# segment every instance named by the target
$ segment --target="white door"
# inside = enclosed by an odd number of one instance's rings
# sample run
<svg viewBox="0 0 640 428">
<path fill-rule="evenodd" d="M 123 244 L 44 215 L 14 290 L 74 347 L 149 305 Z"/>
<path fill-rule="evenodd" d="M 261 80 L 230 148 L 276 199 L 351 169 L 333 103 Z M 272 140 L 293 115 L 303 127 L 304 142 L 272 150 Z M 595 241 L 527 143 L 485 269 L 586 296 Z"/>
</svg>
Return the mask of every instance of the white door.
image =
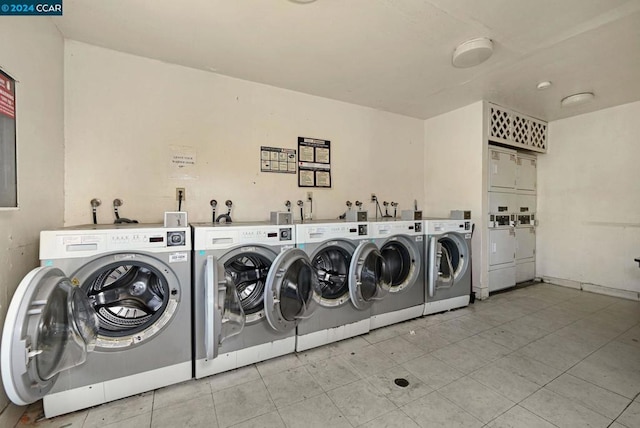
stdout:
<svg viewBox="0 0 640 428">
<path fill-rule="evenodd" d="M 516 185 L 516 151 L 514 150 L 491 147 L 489 149 L 490 166 L 489 177 L 489 186 L 491 191 L 495 191 L 514 190 Z"/>
<path fill-rule="evenodd" d="M 87 353 L 94 349 L 98 333 L 99 323 L 97 315 L 84 291 L 74 286 L 60 269 L 49 267 L 40 267 L 31 271 L 20 283 L 9 306 L 3 330 L 1 349 L 1 368 L 3 383 L 9 399 L 16 404 L 25 405 L 40 399 L 48 393 L 54 385 L 60 372 L 82 364 L 86 361 Z"/>
<path fill-rule="evenodd" d="M 518 155 L 517 161 L 516 188 L 517 190 L 535 193 L 537 188 L 537 163 L 535 156 L 522 155 Z"/>
<path fill-rule="evenodd" d="M 266 318 L 273 329 L 280 332 L 285 332 L 294 329 L 300 320 L 311 316 L 316 308 L 321 291 L 317 274 L 305 252 L 296 248 L 280 252 L 272 264 L 267 277 L 264 295 L 264 307 Z"/>
<path fill-rule="evenodd" d="M 494 229 L 489 230 L 489 266 L 496 266 L 509 263 L 513 263 L 515 261 L 516 241 L 514 228 L 508 227 L 510 228 Z"/>
<path fill-rule="evenodd" d="M 535 256 L 536 238 L 535 231 L 535 227 L 515 227 L 516 241 L 516 260 L 520 260 L 533 258 Z"/>
<path fill-rule="evenodd" d="M 389 292 L 391 285 L 391 276 L 389 270 L 383 257 L 376 245 L 370 242 L 363 242 L 356 249 L 353 255 L 349 271 L 349 290 L 352 303 L 358 309 L 362 310 L 367 309 L 372 305 L 374 301 L 383 299 Z"/>
</svg>

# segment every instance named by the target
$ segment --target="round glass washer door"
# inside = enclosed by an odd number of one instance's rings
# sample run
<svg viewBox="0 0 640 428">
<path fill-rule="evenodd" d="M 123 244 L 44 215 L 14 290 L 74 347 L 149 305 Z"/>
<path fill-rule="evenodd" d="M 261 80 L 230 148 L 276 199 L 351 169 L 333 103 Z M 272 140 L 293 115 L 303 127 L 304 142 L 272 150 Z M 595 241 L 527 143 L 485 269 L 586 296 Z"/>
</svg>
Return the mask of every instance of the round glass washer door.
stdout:
<svg viewBox="0 0 640 428">
<path fill-rule="evenodd" d="M 388 268 L 391 281 L 390 292 L 395 293 L 400 292 L 409 288 L 415 283 L 419 276 L 421 268 L 421 261 L 420 252 L 413 241 L 408 236 L 394 236 L 385 241 L 380 250 Z"/>
<path fill-rule="evenodd" d="M 31 271 L 20 283 L 9 306 L 3 330 L 0 357 L 2 361 L 1 368 L 3 383 L 9 399 L 17 405 L 26 405 L 40 399 L 52 389 L 60 372 L 79 365 L 86 361 L 87 353 L 94 349 L 98 333 L 98 318 L 83 290 L 74 286 L 60 269 L 49 267 L 40 267 Z"/>
<path fill-rule="evenodd" d="M 137 345 L 154 337 L 164 329 L 172 320 L 177 310 L 181 295 L 181 285 L 173 270 L 160 260 L 139 253 L 121 253 L 102 257 L 89 262 L 73 275 L 72 283 L 79 284 L 87 296 L 99 319 L 99 332 L 96 345 L 100 350 L 116 350 Z"/>
<path fill-rule="evenodd" d="M 352 303 L 358 309 L 362 310 L 367 309 L 372 305 L 374 301 L 383 299 L 389 292 L 391 285 L 391 278 L 390 273 L 384 258 L 376 245 L 370 242 L 363 242 L 358 247 L 354 253 L 349 272 L 349 277 L 350 281 L 349 290 Z"/>
<path fill-rule="evenodd" d="M 217 261 L 224 266 L 226 278 L 234 284 L 247 324 L 252 324 L 264 319 L 264 294 L 266 287 L 268 274 L 273 262 L 277 256 L 276 252 L 268 248 L 260 246 L 253 246 L 249 247 L 242 247 L 229 251 Z"/>
<path fill-rule="evenodd" d="M 309 318 L 318 305 L 317 300 L 321 292 L 317 275 L 306 253 L 299 249 L 290 249 L 279 254 L 273 263 L 268 275 L 264 298 L 266 318 L 273 329 L 280 332 L 293 330 L 301 319 Z"/>
<path fill-rule="evenodd" d="M 319 283 L 319 293 L 317 297 L 319 304 L 326 307 L 337 307 L 346 303 L 349 299 L 349 269 L 352 261 L 353 253 L 357 247 L 350 242 L 341 240 L 326 242 L 316 249 L 311 259 L 311 264 L 317 276 Z"/>
<path fill-rule="evenodd" d="M 465 274 L 468 267 L 468 246 L 465 239 L 459 234 L 455 233 L 448 233 L 439 237 L 436 244 L 435 255 L 435 264 L 437 271 L 437 287 L 450 287 L 454 285 L 458 279 Z"/>
</svg>

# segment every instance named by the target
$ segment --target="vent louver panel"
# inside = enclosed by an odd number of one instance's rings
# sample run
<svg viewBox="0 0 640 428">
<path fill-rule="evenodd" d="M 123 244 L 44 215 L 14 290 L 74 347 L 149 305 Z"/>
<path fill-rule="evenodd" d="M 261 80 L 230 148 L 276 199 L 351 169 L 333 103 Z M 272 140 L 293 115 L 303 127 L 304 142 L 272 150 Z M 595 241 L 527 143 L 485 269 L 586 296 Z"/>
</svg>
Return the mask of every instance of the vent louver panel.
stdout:
<svg viewBox="0 0 640 428">
<path fill-rule="evenodd" d="M 488 140 L 515 147 L 543 153 L 547 152 L 547 123 L 512 111 L 508 109 L 489 103 L 490 108 Z"/>
</svg>

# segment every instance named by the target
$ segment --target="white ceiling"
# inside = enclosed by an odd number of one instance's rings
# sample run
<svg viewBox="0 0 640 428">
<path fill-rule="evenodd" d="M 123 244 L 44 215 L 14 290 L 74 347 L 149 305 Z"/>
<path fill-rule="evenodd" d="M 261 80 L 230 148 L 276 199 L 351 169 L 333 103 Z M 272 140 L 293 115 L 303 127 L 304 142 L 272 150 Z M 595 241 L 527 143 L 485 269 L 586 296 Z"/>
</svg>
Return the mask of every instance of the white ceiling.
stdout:
<svg viewBox="0 0 640 428">
<path fill-rule="evenodd" d="M 428 118 L 482 99 L 486 99 L 545 120 L 553 120 L 624 103 L 640 100 L 640 0 L 318 0 L 304 5 L 286 0 L 65 0 L 63 17 L 54 20 L 66 38 L 168 62 L 419 118 Z M 485 63 L 471 69 L 456 69 L 451 66 L 451 53 L 460 42 L 476 37 L 490 37 L 495 43 L 494 55 Z M 595 92 L 595 102 L 585 106 L 561 110 L 560 101 L 564 96 L 583 91 Z M 554 86 L 544 91 L 536 91 L 536 83 L 551 80 Z"/>
</svg>

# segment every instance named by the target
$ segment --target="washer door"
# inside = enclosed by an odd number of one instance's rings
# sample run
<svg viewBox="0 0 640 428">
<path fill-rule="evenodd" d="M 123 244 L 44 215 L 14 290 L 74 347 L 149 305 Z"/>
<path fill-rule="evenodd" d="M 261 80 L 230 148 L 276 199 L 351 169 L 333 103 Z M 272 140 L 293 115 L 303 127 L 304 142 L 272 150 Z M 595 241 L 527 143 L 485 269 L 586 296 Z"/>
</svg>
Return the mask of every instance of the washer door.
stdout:
<svg viewBox="0 0 640 428">
<path fill-rule="evenodd" d="M 389 270 L 391 279 L 391 284 L 390 293 L 397 293 L 409 288 L 415 283 L 419 276 L 421 268 L 421 261 L 420 252 L 409 236 L 394 236 L 385 241 L 380 250 L 383 257 Z"/>
<path fill-rule="evenodd" d="M 49 392 L 54 385 L 60 372 L 84 363 L 88 352 L 93 351 L 98 333 L 99 323 L 97 315 L 84 292 L 79 287 L 74 287 L 61 270 L 49 267 L 40 267 L 31 271 L 21 282 L 16 290 L 9 307 L 3 331 L 1 347 L 1 368 L 3 383 L 9 399 L 17 405 L 26 405 L 40 399 Z"/>
<path fill-rule="evenodd" d="M 381 300 L 389 292 L 391 285 L 391 279 L 389 271 L 383 256 L 375 244 L 368 242 L 363 242 L 355 249 L 349 271 L 349 291 L 352 303 L 358 309 L 362 310 L 367 309 L 377 300 Z"/>
<path fill-rule="evenodd" d="M 457 233 L 447 233 L 443 235 L 430 237 L 429 244 L 429 261 L 428 290 L 428 296 L 433 298 L 436 289 L 453 287 L 457 282 L 466 272 L 468 268 L 469 250 L 467 243 L 463 236 Z"/>
<path fill-rule="evenodd" d="M 294 329 L 300 320 L 311 316 L 317 305 L 321 291 L 317 274 L 305 252 L 299 249 L 290 249 L 279 254 L 273 263 L 267 277 L 267 284 L 264 295 L 265 309 L 266 318 L 273 329 L 279 332 L 285 332 Z"/>
<path fill-rule="evenodd" d="M 88 297 L 98 316 L 99 322 L 99 332 L 96 347 L 102 351 L 119 350 L 140 344 L 157 336 L 174 319 L 181 297 L 181 284 L 172 268 L 157 258 L 138 253 L 118 253 L 97 258 L 82 266 L 72 277 L 72 284 L 78 284 Z"/>
<path fill-rule="evenodd" d="M 245 325 L 246 317 L 234 282 L 231 277 L 226 274 L 224 265 L 216 262 L 214 256 L 208 255 L 205 264 L 205 347 L 207 359 L 211 360 L 217 356 L 219 346 L 224 340 L 241 333 Z"/>
</svg>

